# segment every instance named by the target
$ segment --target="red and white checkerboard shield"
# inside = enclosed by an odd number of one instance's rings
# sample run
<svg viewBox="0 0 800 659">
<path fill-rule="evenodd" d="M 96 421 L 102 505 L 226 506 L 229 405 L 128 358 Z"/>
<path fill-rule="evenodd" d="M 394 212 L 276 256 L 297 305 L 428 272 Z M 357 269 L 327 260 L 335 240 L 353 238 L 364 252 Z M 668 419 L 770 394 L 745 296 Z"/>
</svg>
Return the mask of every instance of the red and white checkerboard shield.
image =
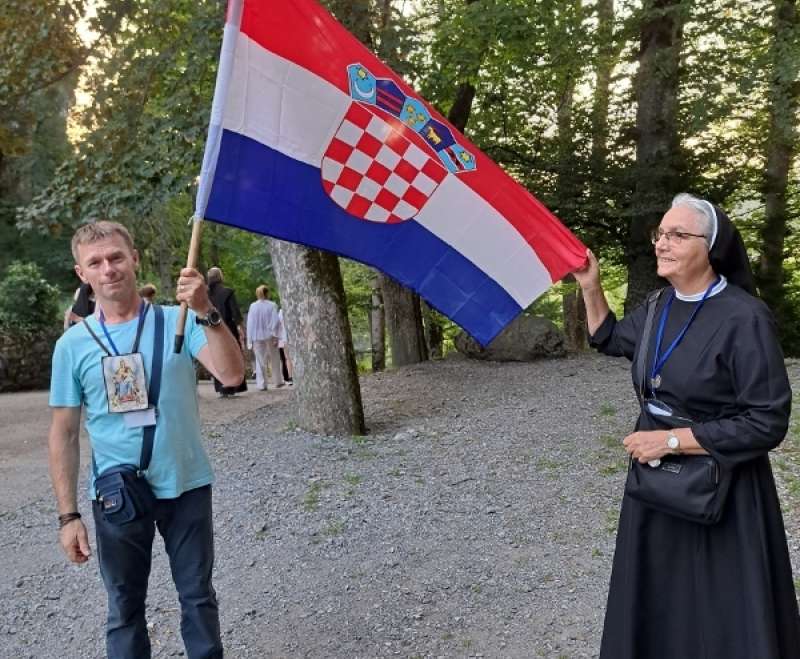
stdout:
<svg viewBox="0 0 800 659">
<path fill-rule="evenodd" d="M 411 219 L 420 211 L 447 174 L 447 170 L 411 138 L 412 132 L 396 120 L 382 118 L 358 103 L 352 103 L 323 157 L 321 168 L 322 183 L 327 194 L 340 206 L 353 216 L 374 222 L 395 223 Z"/>
</svg>

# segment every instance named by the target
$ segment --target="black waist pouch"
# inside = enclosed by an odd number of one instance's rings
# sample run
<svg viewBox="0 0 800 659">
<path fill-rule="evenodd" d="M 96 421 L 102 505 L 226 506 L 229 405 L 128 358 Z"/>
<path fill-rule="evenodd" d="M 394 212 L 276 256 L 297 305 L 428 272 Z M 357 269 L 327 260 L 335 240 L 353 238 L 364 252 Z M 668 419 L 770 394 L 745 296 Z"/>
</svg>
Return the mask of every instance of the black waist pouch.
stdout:
<svg viewBox="0 0 800 659">
<path fill-rule="evenodd" d="M 120 525 L 128 523 L 152 513 L 155 506 L 156 500 L 151 488 L 144 475 L 135 465 L 122 465 L 106 470 L 95 479 L 95 487 L 97 500 L 104 518 L 111 524 Z"/>
<path fill-rule="evenodd" d="M 625 490 L 627 495 L 654 509 L 693 522 L 708 525 L 716 524 L 721 519 L 732 480 L 732 472 L 722 467 L 712 455 L 664 455 L 658 467 L 653 467 L 630 457 Z M 642 405 L 642 414 L 646 419 L 648 429 L 672 429 L 691 426 L 694 422 L 685 416 L 656 416 L 649 412 L 646 405 Z"/>
<path fill-rule="evenodd" d="M 722 516 L 731 480 L 730 472 L 721 468 L 715 459 L 709 455 L 670 455 L 662 457 L 660 466 L 655 468 L 631 458 L 625 489 L 627 495 L 654 509 L 692 522 L 709 525 L 717 523 Z"/>
</svg>

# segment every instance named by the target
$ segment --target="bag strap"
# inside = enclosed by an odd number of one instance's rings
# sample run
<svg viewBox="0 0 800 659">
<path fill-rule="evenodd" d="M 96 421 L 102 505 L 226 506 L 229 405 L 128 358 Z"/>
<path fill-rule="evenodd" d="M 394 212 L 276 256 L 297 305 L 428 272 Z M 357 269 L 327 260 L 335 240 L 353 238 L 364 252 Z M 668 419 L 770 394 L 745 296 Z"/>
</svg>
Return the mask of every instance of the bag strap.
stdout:
<svg viewBox="0 0 800 659">
<path fill-rule="evenodd" d="M 164 314 L 161 305 L 152 305 L 155 317 L 152 368 L 148 392 L 148 398 L 155 408 L 156 414 L 158 416 L 158 402 L 160 393 L 163 359 L 164 331 Z M 143 427 L 143 440 L 139 464 L 139 471 L 146 471 L 149 465 L 152 456 L 156 425 Z M 99 476 L 94 453 L 92 450 L 92 467 L 95 478 Z M 86 327 L 99 344 L 104 347 L 89 326 L 85 323 Z"/>
<path fill-rule="evenodd" d="M 112 354 L 106 346 L 102 342 L 97 335 L 92 329 L 88 323 L 87 317 L 81 321 L 85 328 L 99 346 L 108 356 L 112 356 Z"/>
<path fill-rule="evenodd" d="M 158 413 L 158 403 L 160 395 L 160 389 L 162 372 L 164 337 L 164 317 L 163 310 L 160 305 L 154 305 L 155 320 L 154 337 L 154 348 L 150 386 L 148 397 L 155 409 L 156 416 Z M 147 471 L 152 455 L 156 425 L 143 427 L 143 441 L 139 467 L 141 471 Z"/>
<path fill-rule="evenodd" d="M 661 288 L 649 295 L 647 306 L 647 314 L 639 348 L 636 364 L 636 371 L 639 381 L 639 386 L 636 391 L 641 406 L 643 406 L 645 392 L 646 372 L 646 362 L 650 336 L 652 332 L 653 321 L 658 300 L 664 288 Z"/>
</svg>

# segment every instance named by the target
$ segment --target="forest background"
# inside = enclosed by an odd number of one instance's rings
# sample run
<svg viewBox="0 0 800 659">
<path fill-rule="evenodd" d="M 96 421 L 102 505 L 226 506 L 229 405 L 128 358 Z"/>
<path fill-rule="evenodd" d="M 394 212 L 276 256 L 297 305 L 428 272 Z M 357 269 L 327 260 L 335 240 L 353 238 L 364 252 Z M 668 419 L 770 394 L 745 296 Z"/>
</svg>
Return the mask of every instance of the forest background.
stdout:
<svg viewBox="0 0 800 659">
<path fill-rule="evenodd" d="M 648 234 L 677 192 L 691 191 L 726 208 L 744 235 L 762 296 L 777 316 L 785 353 L 800 355 L 800 167 L 797 156 L 798 100 L 800 96 L 800 20 L 793 0 L 415 0 L 326 0 L 328 9 L 475 143 L 537 197 L 602 258 L 604 280 L 618 313 L 658 285 Z M 0 326 L 51 321 L 65 308 L 77 284 L 68 243 L 75 226 L 100 217 L 121 221 L 133 231 L 143 262 L 142 280 L 157 284 L 161 299 L 170 300 L 176 274 L 186 259 L 192 210 L 210 111 L 225 10 L 222 0 L 5 0 L 0 7 Z M 219 264 L 246 309 L 258 284 L 276 282 L 268 239 L 208 222 L 201 251 L 201 269 Z M 361 369 L 384 364 L 375 347 L 376 311 L 389 302 L 391 283 L 364 266 L 343 260 L 323 276 L 343 281 L 349 322 Z M 424 325 L 425 343 L 418 359 L 445 353 L 457 328 L 414 298 L 418 329 Z M 535 303 L 534 311 L 564 326 L 580 321 L 574 283 L 564 282 Z M 389 342 L 397 364 L 402 350 L 391 339 L 403 331 L 388 318 Z"/>
</svg>

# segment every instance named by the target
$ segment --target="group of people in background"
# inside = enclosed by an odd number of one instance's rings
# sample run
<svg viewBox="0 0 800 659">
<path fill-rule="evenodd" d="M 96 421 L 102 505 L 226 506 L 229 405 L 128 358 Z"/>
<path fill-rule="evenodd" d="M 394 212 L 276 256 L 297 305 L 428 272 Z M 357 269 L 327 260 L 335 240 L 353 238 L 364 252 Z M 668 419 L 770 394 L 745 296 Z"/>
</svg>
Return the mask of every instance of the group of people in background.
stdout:
<svg viewBox="0 0 800 659">
<path fill-rule="evenodd" d="M 251 304 L 248 311 L 246 325 L 233 290 L 223 285 L 224 275 L 220 267 L 211 267 L 207 274 L 208 296 L 212 304 L 222 315 L 223 323 L 237 340 L 242 351 L 251 350 L 254 356 L 252 364 L 258 390 L 267 391 L 267 380 L 273 389 L 293 384 L 292 365 L 287 345 L 287 336 L 282 309 L 269 299 L 269 288 L 265 284 L 256 288 L 256 301 Z M 75 292 L 72 306 L 68 307 L 64 316 L 64 331 L 95 312 L 94 294 L 90 285 L 83 283 Z M 247 390 L 246 376 L 237 386 L 225 386 L 212 375 L 215 391 L 223 398 L 231 397 Z M 155 284 L 147 283 L 138 289 L 139 296 L 151 304 L 155 303 L 158 292 Z"/>
</svg>

